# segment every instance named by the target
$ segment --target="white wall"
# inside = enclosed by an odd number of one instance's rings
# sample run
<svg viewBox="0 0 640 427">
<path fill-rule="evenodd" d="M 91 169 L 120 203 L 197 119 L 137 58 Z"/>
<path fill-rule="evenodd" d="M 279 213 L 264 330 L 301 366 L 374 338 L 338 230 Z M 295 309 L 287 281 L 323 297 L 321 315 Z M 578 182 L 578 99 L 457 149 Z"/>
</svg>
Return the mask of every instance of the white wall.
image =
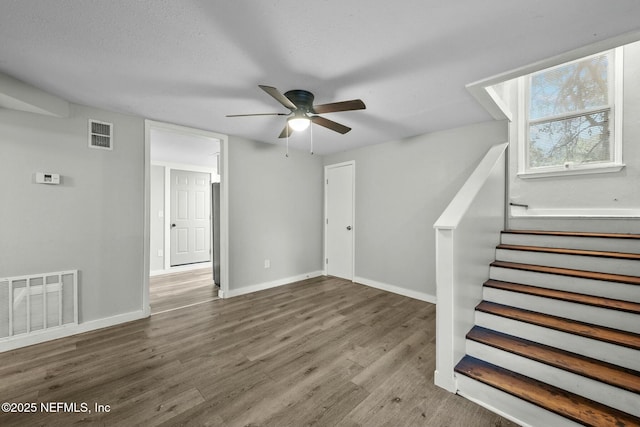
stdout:
<svg viewBox="0 0 640 427">
<path fill-rule="evenodd" d="M 503 121 L 493 121 L 353 150 L 325 157 L 325 165 L 351 160 L 356 160 L 356 208 L 355 276 L 383 284 L 399 287 L 413 293 L 434 298 L 436 294 L 435 273 L 435 235 L 433 225 L 487 151 L 493 145 L 505 141 L 507 137 L 507 123 Z"/>
<path fill-rule="evenodd" d="M 283 146 L 256 142 L 236 137 L 230 137 L 228 158 L 229 180 L 229 290 L 231 295 L 243 292 L 238 289 L 255 289 L 272 282 L 320 271 L 322 267 L 322 227 L 323 173 L 322 158 L 302 151 L 290 150 L 290 157 L 286 158 Z M 265 258 L 270 260 L 271 268 L 264 269 Z"/>
<path fill-rule="evenodd" d="M 531 209 L 640 209 L 640 81 L 637 77 L 640 73 L 640 42 L 625 46 L 624 51 L 624 66 L 623 145 L 623 162 L 627 165 L 622 171 L 613 173 L 527 179 L 517 177 L 518 166 L 517 121 L 517 110 L 515 106 L 517 91 L 512 89 L 510 99 L 511 109 L 514 114 L 514 122 L 511 128 L 512 141 L 510 161 L 510 197 L 512 201 L 529 205 Z"/>
<path fill-rule="evenodd" d="M 69 118 L 58 118 L 11 110 L 0 110 L 0 277 L 42 273 L 71 269 L 79 269 L 79 319 L 83 322 L 141 310 L 143 286 L 144 123 L 141 118 L 71 104 Z M 114 123 L 114 150 L 110 151 L 87 148 L 88 118 Z M 59 173 L 62 177 L 61 185 L 34 184 L 35 172 Z"/>
</svg>

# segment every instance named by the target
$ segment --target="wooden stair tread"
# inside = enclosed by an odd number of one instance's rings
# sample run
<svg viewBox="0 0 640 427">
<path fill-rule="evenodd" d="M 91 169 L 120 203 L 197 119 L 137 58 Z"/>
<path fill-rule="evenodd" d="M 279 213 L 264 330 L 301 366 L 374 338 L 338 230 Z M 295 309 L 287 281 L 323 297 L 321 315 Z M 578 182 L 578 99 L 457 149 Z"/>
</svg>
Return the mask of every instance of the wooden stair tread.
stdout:
<svg viewBox="0 0 640 427">
<path fill-rule="evenodd" d="M 616 252 L 575 249 L 532 246 L 521 245 L 499 244 L 496 249 L 514 250 L 543 253 L 550 253 L 568 255 L 574 255 L 609 258 L 631 260 L 640 260 L 640 254 Z"/>
<path fill-rule="evenodd" d="M 640 350 L 640 335 L 629 332 L 554 316 L 508 306 L 491 302 L 483 301 L 476 307 L 476 310 L 487 313 L 548 328 L 605 342 L 637 350 Z"/>
<path fill-rule="evenodd" d="M 478 326 L 474 326 L 465 338 L 493 347 L 561 369 L 635 393 L 640 394 L 640 372 L 556 348 Z"/>
<path fill-rule="evenodd" d="M 609 233 L 587 232 L 552 231 L 532 230 L 506 230 L 501 233 L 510 234 L 530 234 L 537 235 L 560 236 L 583 237 L 611 238 L 632 239 L 640 239 L 640 234 L 622 233 Z"/>
<path fill-rule="evenodd" d="M 640 314 L 640 303 L 613 299 L 608 298 L 545 288 L 534 286 L 488 279 L 484 284 L 487 287 L 525 294 L 564 301 L 582 304 L 609 309 L 637 314 Z"/>
<path fill-rule="evenodd" d="M 500 267 L 535 272 L 552 274 L 589 279 L 616 282 L 636 285 L 640 285 L 640 277 L 588 271 L 579 270 L 557 267 L 553 267 L 536 265 L 503 261 L 493 261 L 490 265 L 494 267 Z"/>
<path fill-rule="evenodd" d="M 465 356 L 455 367 L 456 372 L 500 390 L 511 395 L 584 425 L 597 427 L 612 426 L 620 427 L 640 425 L 640 418 L 634 416 L 559 388 L 516 373 L 470 356 Z"/>
</svg>

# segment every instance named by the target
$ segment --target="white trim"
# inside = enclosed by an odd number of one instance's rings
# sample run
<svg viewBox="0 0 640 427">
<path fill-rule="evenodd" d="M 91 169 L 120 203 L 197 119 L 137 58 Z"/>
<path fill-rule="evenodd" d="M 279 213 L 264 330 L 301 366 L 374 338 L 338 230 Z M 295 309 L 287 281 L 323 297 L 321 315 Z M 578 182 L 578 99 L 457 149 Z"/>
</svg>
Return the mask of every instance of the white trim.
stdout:
<svg viewBox="0 0 640 427">
<path fill-rule="evenodd" d="M 585 165 L 587 164 L 580 165 L 566 164 L 564 169 L 559 169 L 555 167 L 547 169 L 546 168 L 539 170 L 530 170 L 526 172 L 518 172 L 517 176 L 522 179 L 532 179 L 550 177 L 566 176 L 592 174 L 609 173 L 613 173 L 621 171 L 626 165 L 624 164 L 612 164 L 608 162 L 602 165 Z"/>
<path fill-rule="evenodd" d="M 220 285 L 219 296 L 224 299 L 229 290 L 230 277 L 229 254 L 229 172 L 228 163 L 229 151 L 228 138 L 225 136 L 221 141 L 218 169 L 218 173 L 220 177 L 220 277 Z"/>
<path fill-rule="evenodd" d="M 323 243 L 324 247 L 323 255 L 324 255 L 322 264 L 323 266 L 323 275 L 327 275 L 327 265 L 326 261 L 328 257 L 327 248 L 327 236 L 328 198 L 327 187 L 328 173 L 329 169 L 347 166 L 352 166 L 352 232 L 352 266 L 351 277 L 349 280 L 354 280 L 355 274 L 355 245 L 356 241 L 355 234 L 358 231 L 355 223 L 356 199 L 356 164 L 355 160 L 351 160 L 335 164 L 325 165 L 324 170 L 324 186 L 324 206 L 323 229 L 323 233 L 324 239 Z"/>
<path fill-rule="evenodd" d="M 613 163 L 619 165 L 623 165 L 623 157 L 622 153 L 623 141 L 623 121 L 624 89 L 624 47 L 619 47 L 614 50 L 614 87 L 613 91 L 614 101 L 611 111 L 614 123 L 613 132 L 614 150 L 615 148 Z"/>
<path fill-rule="evenodd" d="M 422 292 L 403 288 L 398 286 L 376 281 L 362 277 L 354 276 L 354 282 L 360 284 L 407 297 L 430 303 L 435 304 L 437 300 L 436 296 Z"/>
<path fill-rule="evenodd" d="M 151 226 L 151 190 L 150 192 L 151 182 L 150 145 L 150 130 L 152 122 L 145 119 L 144 132 L 144 157 L 143 161 L 144 191 L 143 228 L 143 252 L 142 291 L 142 309 L 147 316 L 151 314 L 149 291 L 150 252 Z"/>
<path fill-rule="evenodd" d="M 4 338 L 0 340 L 0 352 L 3 352 L 65 337 L 118 325 L 124 323 L 149 317 L 149 313 L 143 310 L 136 311 L 90 321 L 79 324 L 69 324 L 59 327 L 36 331 L 24 336 L 15 336 L 10 339 Z"/>
<path fill-rule="evenodd" d="M 311 272 L 267 282 L 257 284 L 229 290 L 224 294 L 224 298 L 229 298 L 242 295 L 269 289 L 289 284 L 303 280 L 318 277 L 323 275 L 323 271 L 314 271 L 316 272 Z"/>
</svg>

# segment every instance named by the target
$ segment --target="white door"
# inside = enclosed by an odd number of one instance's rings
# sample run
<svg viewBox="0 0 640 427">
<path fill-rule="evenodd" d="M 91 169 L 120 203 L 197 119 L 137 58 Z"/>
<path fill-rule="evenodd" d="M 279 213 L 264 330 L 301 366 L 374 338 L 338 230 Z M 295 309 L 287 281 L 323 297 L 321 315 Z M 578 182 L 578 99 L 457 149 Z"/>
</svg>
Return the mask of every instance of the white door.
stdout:
<svg viewBox="0 0 640 427">
<path fill-rule="evenodd" d="M 170 175 L 170 211 L 170 264 L 173 266 L 210 261 L 211 257 L 210 252 L 211 221 L 210 216 L 211 203 L 210 198 L 210 173 L 205 173 L 171 169 Z"/>
<path fill-rule="evenodd" d="M 326 240 L 326 273 L 330 275 L 353 280 L 354 246 L 354 172 L 355 166 L 353 162 L 327 166 L 325 170 L 326 200 L 325 236 Z"/>
</svg>

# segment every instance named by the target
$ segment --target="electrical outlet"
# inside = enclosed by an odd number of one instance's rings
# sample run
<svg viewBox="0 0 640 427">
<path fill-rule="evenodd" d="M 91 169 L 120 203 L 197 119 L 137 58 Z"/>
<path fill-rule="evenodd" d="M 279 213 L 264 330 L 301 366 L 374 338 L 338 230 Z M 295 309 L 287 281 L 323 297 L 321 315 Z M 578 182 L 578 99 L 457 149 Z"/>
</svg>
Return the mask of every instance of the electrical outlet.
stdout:
<svg viewBox="0 0 640 427">
<path fill-rule="evenodd" d="M 264 262 L 264 268 L 266 269 L 270 268 L 270 261 L 269 259 L 265 259 Z"/>
</svg>

